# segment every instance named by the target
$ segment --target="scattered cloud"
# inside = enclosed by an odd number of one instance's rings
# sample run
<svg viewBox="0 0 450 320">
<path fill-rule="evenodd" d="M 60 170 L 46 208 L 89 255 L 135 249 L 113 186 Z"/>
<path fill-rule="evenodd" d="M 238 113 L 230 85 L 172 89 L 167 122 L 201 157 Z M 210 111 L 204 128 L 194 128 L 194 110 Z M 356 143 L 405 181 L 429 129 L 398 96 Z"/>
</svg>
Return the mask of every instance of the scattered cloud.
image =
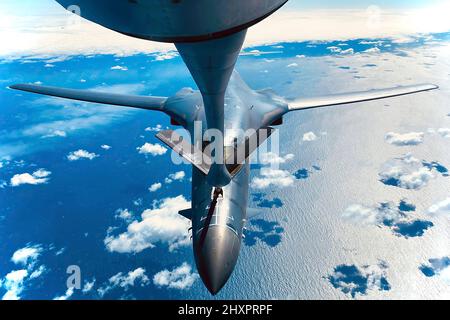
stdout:
<svg viewBox="0 0 450 320">
<path fill-rule="evenodd" d="M 94 153 L 91 153 L 85 150 L 80 149 L 80 150 L 75 151 L 70 153 L 67 155 L 67 159 L 70 161 L 77 161 L 83 159 L 93 160 L 94 158 L 98 157 L 98 155 Z"/>
<path fill-rule="evenodd" d="M 96 281 L 95 277 L 92 281 L 86 281 L 82 289 L 82 293 L 85 294 L 86 294 L 92 291 L 94 287 Z"/>
<path fill-rule="evenodd" d="M 402 134 L 391 132 L 390 132 L 385 135 L 385 139 L 387 143 L 398 146 L 407 146 L 418 145 L 422 143 L 424 138 L 424 133 L 422 132 L 413 132 Z"/>
<path fill-rule="evenodd" d="M 27 283 L 38 278 L 47 271 L 46 267 L 43 264 L 36 268 L 35 267 L 39 258 L 43 251 L 42 246 L 38 245 L 29 245 L 20 249 L 19 249 L 13 253 L 11 260 L 13 263 L 23 268 L 22 269 L 10 271 L 2 280 L 0 277 L 0 288 L 6 290 L 1 300 L 20 300 L 23 292 L 26 287 Z"/>
<path fill-rule="evenodd" d="M 12 271 L 6 275 L 4 279 L 1 281 L 1 285 L 6 291 L 1 300 L 20 300 L 20 296 L 24 288 L 24 283 L 28 275 L 28 271 L 24 269 Z"/>
<path fill-rule="evenodd" d="M 184 171 L 180 171 L 169 175 L 165 180 L 165 183 L 170 184 L 174 181 L 182 181 L 185 177 L 186 175 Z"/>
<path fill-rule="evenodd" d="M 391 287 L 387 279 L 387 275 L 386 271 L 388 267 L 385 262 L 382 261 L 375 265 L 366 265 L 362 266 L 342 264 L 334 268 L 334 273 L 327 277 L 329 281 L 334 288 L 338 289 L 354 298 L 358 295 L 366 296 L 370 291 L 389 291 Z"/>
<path fill-rule="evenodd" d="M 182 265 L 170 271 L 166 269 L 161 271 L 154 275 L 153 282 L 156 286 L 161 287 L 166 287 L 172 289 L 184 290 L 191 288 L 195 281 L 199 278 L 198 274 L 192 271 L 192 267 L 188 263 L 184 262 Z"/>
<path fill-rule="evenodd" d="M 160 132 L 163 128 L 161 127 L 163 126 L 159 124 L 154 127 L 147 127 L 145 130 L 145 131 L 150 132 Z"/>
<path fill-rule="evenodd" d="M 340 47 L 336 46 L 331 46 L 326 48 L 330 51 L 332 52 L 330 53 L 337 53 L 343 55 L 350 55 L 354 54 L 354 50 L 353 48 L 349 48 L 344 50 Z"/>
<path fill-rule="evenodd" d="M 116 66 L 111 67 L 111 70 L 128 71 L 128 68 L 125 66 L 120 66 L 118 65 Z"/>
<path fill-rule="evenodd" d="M 133 271 L 128 272 L 128 274 L 124 274 L 121 272 L 113 276 L 109 279 L 109 282 L 114 286 L 121 287 L 127 290 L 128 288 L 133 286 L 138 285 L 144 286 L 148 284 L 149 280 L 146 274 L 145 275 L 146 270 L 142 268 L 138 268 Z"/>
<path fill-rule="evenodd" d="M 170 51 L 168 52 L 164 52 L 156 54 L 155 55 L 155 61 L 161 61 L 170 60 L 175 58 L 179 56 L 179 53 L 176 51 Z"/>
<path fill-rule="evenodd" d="M 132 212 L 131 212 L 127 209 L 118 209 L 116 212 L 116 216 L 115 214 L 116 219 L 120 219 L 129 223 L 130 222 L 132 221 L 134 217 Z"/>
<path fill-rule="evenodd" d="M 350 55 L 354 54 L 354 49 L 352 48 L 348 48 L 350 49 L 342 50 L 340 53 L 340 54 L 345 55 Z"/>
<path fill-rule="evenodd" d="M 121 288 L 126 291 L 135 286 L 139 286 L 143 287 L 149 284 L 149 279 L 145 273 L 147 271 L 142 267 L 136 269 L 125 274 L 121 272 L 118 273 L 109 278 L 108 282 L 99 288 L 97 289 L 97 293 L 102 297 L 107 293 L 114 289 Z"/>
<path fill-rule="evenodd" d="M 406 189 L 420 189 L 429 183 L 428 182 L 436 176 L 434 172 L 435 168 L 413 157 L 413 156 L 409 153 L 398 158 L 393 159 L 384 164 L 382 171 L 379 173 L 380 181 L 384 184 Z"/>
<path fill-rule="evenodd" d="M 18 265 L 27 266 L 25 265 L 32 266 L 36 263 L 36 261 L 41 254 L 43 250 L 41 246 L 37 245 L 33 246 L 28 246 L 15 251 L 11 259 L 11 261 Z"/>
<path fill-rule="evenodd" d="M 303 139 L 301 139 L 305 142 L 311 142 L 317 140 L 317 138 L 318 138 L 314 132 L 308 132 L 303 135 Z"/>
<path fill-rule="evenodd" d="M 168 151 L 167 148 L 166 148 L 161 145 L 157 143 L 158 144 L 145 143 L 144 145 L 136 149 L 138 150 L 140 154 L 149 154 L 153 156 L 159 156 L 163 155 Z"/>
<path fill-rule="evenodd" d="M 160 189 L 162 188 L 162 184 L 160 183 L 156 183 L 152 184 L 149 188 L 150 193 L 151 192 L 155 192 Z"/>
<path fill-rule="evenodd" d="M 259 162 L 264 165 L 275 164 L 283 164 L 294 159 L 294 155 L 292 154 L 288 154 L 284 156 L 282 156 L 276 153 L 272 152 L 266 152 L 268 153 L 264 153 L 259 156 Z"/>
<path fill-rule="evenodd" d="M 64 295 L 55 297 L 53 300 L 57 300 L 61 301 L 70 299 L 74 293 L 75 288 L 71 287 L 67 289 Z"/>
<path fill-rule="evenodd" d="M 298 63 L 292 63 L 286 66 L 289 68 L 296 67 L 298 67 Z"/>
<path fill-rule="evenodd" d="M 377 47 L 373 47 L 373 48 L 368 49 L 364 51 L 363 52 L 363 53 L 372 54 L 378 54 L 382 51 Z"/>
<path fill-rule="evenodd" d="M 51 172 L 43 169 L 40 169 L 31 174 L 27 173 L 19 174 L 14 175 L 11 179 L 10 184 L 13 188 L 18 186 L 27 184 L 32 185 L 46 184 L 49 180 L 49 176 L 51 175 Z"/>
<path fill-rule="evenodd" d="M 419 270 L 427 277 L 434 277 L 436 276 L 444 280 L 448 284 L 450 284 L 450 257 L 443 257 L 441 258 L 436 258 L 428 259 L 428 263 L 420 265 Z"/>
<path fill-rule="evenodd" d="M 167 243 L 171 251 L 190 243 L 188 231 L 191 222 L 178 214 L 178 211 L 190 208 L 191 204 L 182 195 L 172 198 L 167 198 L 153 203 L 153 208 L 145 210 L 141 216 L 141 221 L 134 221 L 129 224 L 126 231 L 116 236 L 112 235 L 110 231 L 104 241 L 105 245 L 110 252 L 129 253 L 137 253 L 149 248 L 154 248 L 156 243 Z"/>
<path fill-rule="evenodd" d="M 450 128 L 440 128 L 439 127 L 438 132 L 442 137 L 446 138 L 450 138 Z"/>
<path fill-rule="evenodd" d="M 108 145 L 105 144 L 100 147 L 104 150 L 110 150 L 112 147 Z"/>
<path fill-rule="evenodd" d="M 65 131 L 61 130 L 55 130 L 50 133 L 46 135 L 42 136 L 42 138 L 46 138 L 61 137 L 66 137 L 67 135 L 67 133 Z"/>
<path fill-rule="evenodd" d="M 427 211 L 429 215 L 434 216 L 446 216 L 450 217 L 450 197 L 448 197 L 448 198 L 433 205 Z"/>
<path fill-rule="evenodd" d="M 263 189 L 267 188 L 271 186 L 280 187 L 285 187 L 289 186 L 293 184 L 295 180 L 293 176 L 289 172 L 285 170 L 274 169 L 270 168 L 265 168 L 261 168 L 259 177 L 256 177 L 252 180 L 251 187 L 258 189 Z"/>
<path fill-rule="evenodd" d="M 424 235 L 425 231 L 432 227 L 433 223 L 429 221 L 411 218 L 411 212 L 415 211 L 415 206 L 406 202 L 407 201 L 403 200 L 397 206 L 392 202 L 385 202 L 372 206 L 357 204 L 352 205 L 347 208 L 342 215 L 345 220 L 353 223 L 365 226 L 371 225 L 379 227 L 384 227 L 390 229 L 395 235 L 405 237 L 403 238 L 420 237 Z"/>
</svg>

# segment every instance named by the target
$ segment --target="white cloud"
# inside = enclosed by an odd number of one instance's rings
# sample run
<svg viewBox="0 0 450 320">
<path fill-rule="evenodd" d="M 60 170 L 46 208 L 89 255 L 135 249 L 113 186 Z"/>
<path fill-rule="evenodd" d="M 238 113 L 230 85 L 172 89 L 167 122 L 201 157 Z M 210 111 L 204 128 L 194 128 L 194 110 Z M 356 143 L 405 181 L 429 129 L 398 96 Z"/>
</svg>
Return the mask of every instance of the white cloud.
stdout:
<svg viewBox="0 0 450 320">
<path fill-rule="evenodd" d="M 133 216 L 132 212 L 131 212 L 127 209 L 117 209 L 115 218 L 123 220 L 127 222 L 131 222 L 133 220 Z"/>
<path fill-rule="evenodd" d="M 116 66 L 111 67 L 111 70 L 128 71 L 128 68 L 125 66 L 120 66 L 118 65 Z"/>
<path fill-rule="evenodd" d="M 154 127 L 149 127 L 145 129 L 145 131 L 150 132 L 160 132 L 162 129 L 162 125 L 159 124 Z"/>
<path fill-rule="evenodd" d="M 4 300 L 19 300 L 24 289 L 25 289 L 26 283 L 41 276 L 45 272 L 47 271 L 46 267 L 42 265 L 36 269 L 34 268 L 38 259 L 42 252 L 42 246 L 38 245 L 30 246 L 32 245 L 19 249 L 13 253 L 11 260 L 12 262 L 26 268 L 12 271 L 6 275 L 4 279 L 0 279 L 0 287 L 7 291 L 2 298 Z"/>
<path fill-rule="evenodd" d="M 112 147 L 108 145 L 105 144 L 100 147 L 105 150 L 110 150 Z"/>
<path fill-rule="evenodd" d="M 45 184 L 49 181 L 49 177 L 52 173 L 43 169 L 40 169 L 31 174 L 27 173 L 19 174 L 14 175 L 11 179 L 10 183 L 12 187 L 15 187 L 26 184 L 34 185 Z"/>
<path fill-rule="evenodd" d="M 307 56 L 303 55 L 296 55 L 296 58 L 304 58 Z"/>
<path fill-rule="evenodd" d="M 90 292 L 91 292 L 94 287 L 96 281 L 95 277 L 93 280 L 89 282 L 90 281 L 86 281 L 82 289 L 82 293 L 85 294 L 89 293 Z"/>
<path fill-rule="evenodd" d="M 98 294 L 102 297 L 108 292 L 116 288 L 121 288 L 127 291 L 130 287 L 134 287 L 135 285 L 139 285 L 143 287 L 149 284 L 149 279 L 146 274 L 145 275 L 146 270 L 142 268 L 138 268 L 133 271 L 129 271 L 129 272 L 125 274 L 121 272 L 118 273 L 109 278 L 108 283 L 101 287 L 97 290 Z"/>
<path fill-rule="evenodd" d="M 145 143 L 144 145 L 136 149 L 138 150 L 140 154 L 149 154 L 153 156 L 158 156 L 163 155 L 167 152 L 167 148 L 163 147 L 162 145 L 158 144 Z"/>
<path fill-rule="evenodd" d="M 317 136 L 316 135 L 314 132 L 308 132 L 303 135 L 303 141 L 305 142 L 309 142 L 317 140 Z"/>
<path fill-rule="evenodd" d="M 289 68 L 296 67 L 298 67 L 298 64 L 296 63 L 292 63 L 286 66 Z"/>
<path fill-rule="evenodd" d="M 159 242 L 168 244 L 171 251 L 181 246 L 190 244 L 188 230 L 191 222 L 177 213 L 180 211 L 188 208 L 192 205 L 182 195 L 172 198 L 167 198 L 153 204 L 153 208 L 145 210 L 141 215 L 142 221 L 134 221 L 128 225 L 126 232 L 120 234 L 116 236 L 108 234 L 104 241 L 107 248 L 110 252 L 129 253 L 137 253 L 149 248 L 155 247 L 155 243 Z"/>
<path fill-rule="evenodd" d="M 11 261 L 15 263 L 16 264 L 24 266 L 30 265 L 34 265 L 36 261 L 41 254 L 43 249 L 39 246 L 28 246 L 30 247 L 25 247 L 15 251 L 11 259 Z"/>
<path fill-rule="evenodd" d="M 109 281 L 113 286 L 117 287 L 121 287 L 125 289 L 127 289 L 130 287 L 135 286 L 135 284 L 137 284 L 143 286 L 147 285 L 149 282 L 149 280 L 145 273 L 147 271 L 146 270 L 142 268 L 138 268 L 133 271 L 127 272 L 129 273 L 125 275 L 121 272 L 113 276 L 109 279 Z"/>
<path fill-rule="evenodd" d="M 438 132 L 442 137 L 446 138 L 450 138 L 450 128 L 440 128 L 439 130 L 438 128 Z"/>
<path fill-rule="evenodd" d="M 52 132 L 48 134 L 43 136 L 42 138 L 46 138 L 59 137 L 66 137 L 67 135 L 67 133 L 65 131 L 61 130 L 56 130 L 52 131 Z"/>
<path fill-rule="evenodd" d="M 342 50 L 340 53 L 340 54 L 345 55 L 350 55 L 354 54 L 354 49 L 352 48 L 348 48 L 350 49 Z"/>
<path fill-rule="evenodd" d="M 391 203 L 381 205 L 373 206 L 367 206 L 359 204 L 354 204 L 350 206 L 346 209 L 342 215 L 344 219 L 350 222 L 359 224 L 364 225 L 380 225 L 386 220 L 397 222 L 401 220 L 402 216 L 401 212 L 397 209 L 395 205 Z"/>
<path fill-rule="evenodd" d="M 450 217 L 450 197 L 448 197 L 448 198 L 433 205 L 428 209 L 428 214 L 429 214 L 433 216 L 439 216 L 441 215 Z"/>
<path fill-rule="evenodd" d="M 2 280 L 1 285 L 6 291 L 1 300 L 20 300 L 20 295 L 24 288 L 24 283 L 28 275 L 28 271 L 24 269 L 20 270 L 12 271 L 6 275 L 4 280 Z"/>
<path fill-rule="evenodd" d="M 70 161 L 77 161 L 83 159 L 93 160 L 94 158 L 98 157 L 98 155 L 94 153 L 91 153 L 85 150 L 80 149 L 80 150 L 75 151 L 68 154 L 67 159 Z"/>
<path fill-rule="evenodd" d="M 280 156 L 280 155 L 273 152 L 269 152 L 261 154 L 259 160 L 261 164 L 283 164 L 294 159 L 294 155 L 292 154 L 288 154 L 284 156 Z"/>
<path fill-rule="evenodd" d="M 170 52 L 166 52 L 160 53 L 155 55 L 155 61 L 159 61 L 170 60 L 175 58 L 179 56 L 178 52 L 174 51 L 168 51 Z"/>
<path fill-rule="evenodd" d="M 53 300 L 68 300 L 74 293 L 74 288 L 72 287 L 67 289 L 64 295 L 55 297 Z"/>
<path fill-rule="evenodd" d="M 156 183 L 152 184 L 149 188 L 150 193 L 151 192 L 155 192 L 160 189 L 162 188 L 162 184 L 160 183 Z"/>
<path fill-rule="evenodd" d="M 34 279 L 38 278 L 47 271 L 47 267 L 46 269 L 45 265 L 40 265 L 39 268 L 31 272 L 29 279 Z"/>
<path fill-rule="evenodd" d="M 184 262 L 182 265 L 170 271 L 166 269 L 155 274 L 153 278 L 153 282 L 156 286 L 161 287 L 165 287 L 173 289 L 178 289 L 180 290 L 189 289 L 199 277 L 197 273 L 192 272 L 192 267 L 188 263 Z"/>
<path fill-rule="evenodd" d="M 400 187 L 406 189 L 419 189 L 425 186 L 435 175 L 431 169 L 423 165 L 422 162 L 415 158 L 411 154 L 407 154 L 399 158 L 394 159 L 386 163 L 383 170 L 379 174 L 382 182 L 386 184 Z"/>
<path fill-rule="evenodd" d="M 184 171 L 180 171 L 169 175 L 165 180 L 165 183 L 169 184 L 173 182 L 174 181 L 182 181 L 185 177 L 186 175 Z"/>
<path fill-rule="evenodd" d="M 364 51 L 363 52 L 363 53 L 374 54 L 378 54 L 382 51 L 377 47 L 373 47 L 373 48 L 368 49 Z"/>
<path fill-rule="evenodd" d="M 424 134 L 423 132 L 412 132 L 403 134 L 391 132 L 389 132 L 385 135 L 385 139 L 387 143 L 398 146 L 408 146 L 421 144 L 423 142 Z"/>
<path fill-rule="evenodd" d="M 258 189 L 263 189 L 267 188 L 271 186 L 280 187 L 285 187 L 289 186 L 293 184 L 295 180 L 293 176 L 289 172 L 285 170 L 274 169 L 270 168 L 261 168 L 259 177 L 256 177 L 252 180 L 251 187 Z"/>
<path fill-rule="evenodd" d="M 333 53 L 338 53 L 342 51 L 343 50 L 339 47 L 333 46 L 328 47 L 326 48 L 331 51 Z"/>
</svg>

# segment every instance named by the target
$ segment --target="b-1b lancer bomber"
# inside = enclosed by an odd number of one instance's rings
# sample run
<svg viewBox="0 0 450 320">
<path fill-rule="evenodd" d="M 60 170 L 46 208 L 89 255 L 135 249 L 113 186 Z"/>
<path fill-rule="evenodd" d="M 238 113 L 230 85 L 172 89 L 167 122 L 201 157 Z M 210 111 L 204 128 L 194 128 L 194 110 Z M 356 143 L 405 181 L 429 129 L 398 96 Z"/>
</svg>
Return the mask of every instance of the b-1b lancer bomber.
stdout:
<svg viewBox="0 0 450 320">
<path fill-rule="evenodd" d="M 173 124 L 181 126 L 189 132 L 192 138 L 199 122 L 205 137 L 210 132 L 222 134 L 222 138 L 212 137 L 198 141 L 187 141 L 173 131 L 167 130 L 158 133 L 157 137 L 192 164 L 192 207 L 179 213 L 192 221 L 193 250 L 198 271 L 205 285 L 213 295 L 217 294 L 229 279 L 237 262 L 248 212 L 249 174 L 249 157 L 273 132 L 273 126 L 280 125 L 284 116 L 290 112 L 349 104 L 410 94 L 437 89 L 436 85 L 424 84 L 310 98 L 300 98 L 290 102 L 269 90 L 255 91 L 249 88 L 234 69 L 246 36 L 247 29 L 260 22 L 282 7 L 288 0 L 56 0 L 65 8 L 79 7 L 82 17 L 107 28 L 128 36 L 153 41 L 174 43 L 197 85 L 199 91 L 183 89 L 172 97 L 140 96 L 124 95 L 84 90 L 77 90 L 28 84 L 13 85 L 9 88 L 46 95 L 89 102 L 166 112 Z M 253 137 L 244 136 L 233 133 L 245 131 L 254 129 Z"/>
</svg>

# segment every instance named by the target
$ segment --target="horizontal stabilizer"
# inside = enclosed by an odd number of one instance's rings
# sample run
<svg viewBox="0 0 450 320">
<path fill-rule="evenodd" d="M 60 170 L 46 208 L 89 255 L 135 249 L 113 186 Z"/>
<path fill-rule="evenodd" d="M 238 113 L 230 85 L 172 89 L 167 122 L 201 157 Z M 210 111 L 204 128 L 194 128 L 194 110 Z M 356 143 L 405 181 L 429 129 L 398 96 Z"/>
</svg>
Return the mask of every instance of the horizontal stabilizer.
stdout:
<svg viewBox="0 0 450 320">
<path fill-rule="evenodd" d="M 438 86 L 431 84 L 420 84 L 422 85 L 400 86 L 391 88 L 358 92 L 338 94 L 312 98 L 303 98 L 297 99 L 289 103 L 289 111 L 304 110 L 332 106 L 355 103 L 368 101 L 389 98 L 411 94 L 438 89 Z"/>
<path fill-rule="evenodd" d="M 158 133 L 156 137 L 178 154 L 202 172 L 203 174 L 208 175 L 211 168 L 212 158 L 197 147 L 193 145 L 173 130 L 164 130 Z M 225 163 L 228 170 L 232 177 L 237 174 L 242 166 L 248 158 L 275 130 L 274 128 L 268 127 L 257 130 L 254 134 L 249 137 L 246 137 L 244 142 L 238 146 L 232 147 L 226 147 L 225 157 L 226 157 Z"/>
<path fill-rule="evenodd" d="M 271 127 L 267 127 L 257 130 L 255 133 L 248 137 L 245 137 L 245 141 L 241 144 L 230 149 L 226 153 L 232 153 L 226 159 L 226 165 L 228 170 L 233 177 L 236 174 L 245 162 L 256 149 L 265 141 L 271 136 L 275 129 Z"/>
<path fill-rule="evenodd" d="M 192 220 L 193 215 L 192 213 L 192 209 L 190 208 L 191 209 L 187 209 L 179 211 L 178 213 L 182 216 L 190 220 Z"/>
<path fill-rule="evenodd" d="M 37 85 L 29 84 L 19 84 L 10 86 L 11 89 L 19 90 L 34 93 L 50 96 L 80 101 L 112 105 L 136 108 L 150 110 L 157 110 L 164 111 L 164 104 L 167 99 L 168 98 L 162 97 L 142 96 L 118 94 L 87 90 L 71 89 Z"/>
<path fill-rule="evenodd" d="M 187 141 L 181 136 L 172 130 L 164 130 L 160 132 L 155 136 L 168 146 L 174 151 L 206 175 L 208 174 L 210 169 L 210 165 L 212 162 L 210 157 L 206 155 L 199 149 Z"/>
</svg>

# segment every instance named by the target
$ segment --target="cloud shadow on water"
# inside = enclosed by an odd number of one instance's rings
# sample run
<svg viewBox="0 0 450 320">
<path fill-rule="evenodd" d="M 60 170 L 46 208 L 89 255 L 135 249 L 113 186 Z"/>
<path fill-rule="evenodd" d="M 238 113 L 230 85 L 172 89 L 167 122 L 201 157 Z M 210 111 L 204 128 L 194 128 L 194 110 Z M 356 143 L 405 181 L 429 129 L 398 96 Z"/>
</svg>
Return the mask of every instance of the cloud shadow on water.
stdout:
<svg viewBox="0 0 450 320">
<path fill-rule="evenodd" d="M 281 243 L 282 239 L 282 234 L 284 233 L 284 229 L 278 222 L 272 221 L 268 221 L 261 219 L 256 219 L 251 221 L 251 229 L 246 230 L 245 233 L 244 244 L 248 246 L 252 246 L 256 245 L 258 239 L 262 242 L 271 247 L 275 247 Z"/>
<path fill-rule="evenodd" d="M 276 208 L 280 208 L 284 205 L 281 199 L 276 197 L 277 198 L 269 199 L 265 198 L 266 195 L 263 193 L 253 193 L 252 195 L 254 203 L 255 201 L 257 205 L 257 206 L 263 208 L 271 208 L 269 209 Z"/>
<path fill-rule="evenodd" d="M 440 258 L 435 258 L 429 259 L 427 264 L 422 264 L 419 268 L 420 271 L 427 277 L 432 277 L 438 275 L 445 269 L 449 267 L 450 267 L 450 257 L 444 257 Z"/>
<path fill-rule="evenodd" d="M 381 262 L 377 265 L 373 266 L 365 266 L 359 267 L 355 265 L 346 265 L 344 264 L 336 266 L 332 275 L 328 276 L 327 278 L 333 287 L 340 290 L 344 293 L 350 295 L 353 299 L 358 295 L 367 295 L 369 290 L 389 291 L 391 288 L 386 276 L 385 271 L 387 267 L 386 263 Z"/>
<path fill-rule="evenodd" d="M 436 161 L 429 162 L 423 161 L 422 164 L 429 169 L 432 170 L 434 169 L 443 176 L 446 177 L 450 176 L 449 175 L 448 169 L 444 166 L 438 162 Z"/>
</svg>

